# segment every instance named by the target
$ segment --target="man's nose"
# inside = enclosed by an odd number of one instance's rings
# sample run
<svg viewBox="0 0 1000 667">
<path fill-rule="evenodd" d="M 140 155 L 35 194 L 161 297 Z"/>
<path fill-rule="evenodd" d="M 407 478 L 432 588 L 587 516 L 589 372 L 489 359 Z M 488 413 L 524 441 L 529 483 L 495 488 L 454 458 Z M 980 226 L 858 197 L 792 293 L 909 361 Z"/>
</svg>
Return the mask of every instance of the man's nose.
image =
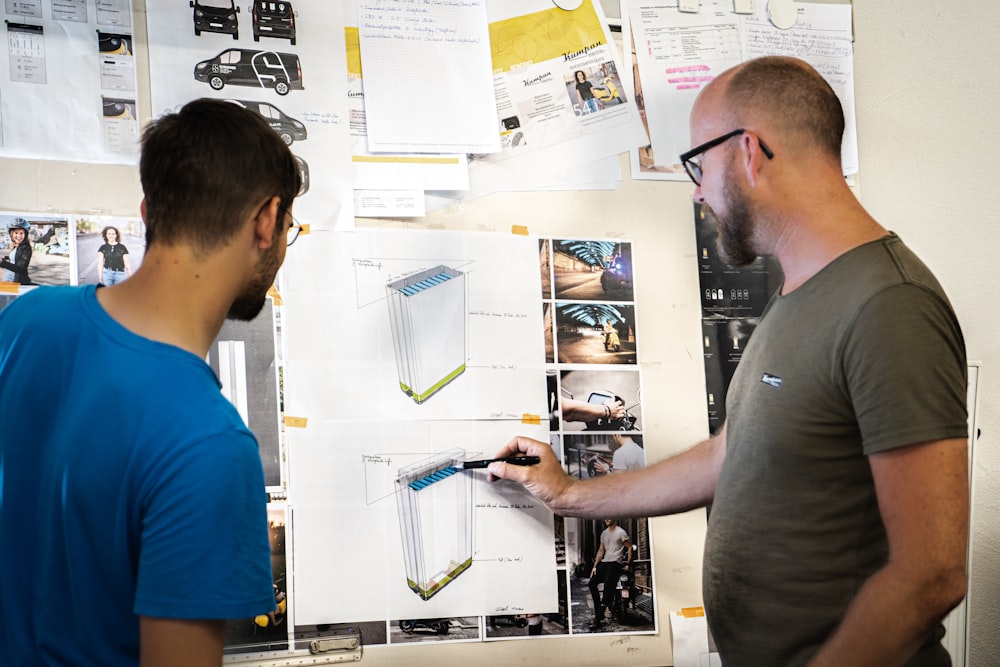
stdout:
<svg viewBox="0 0 1000 667">
<path fill-rule="evenodd" d="M 693 195 L 693 199 L 695 203 L 701 204 L 705 201 L 704 197 L 702 193 L 701 185 L 696 185 Z"/>
</svg>

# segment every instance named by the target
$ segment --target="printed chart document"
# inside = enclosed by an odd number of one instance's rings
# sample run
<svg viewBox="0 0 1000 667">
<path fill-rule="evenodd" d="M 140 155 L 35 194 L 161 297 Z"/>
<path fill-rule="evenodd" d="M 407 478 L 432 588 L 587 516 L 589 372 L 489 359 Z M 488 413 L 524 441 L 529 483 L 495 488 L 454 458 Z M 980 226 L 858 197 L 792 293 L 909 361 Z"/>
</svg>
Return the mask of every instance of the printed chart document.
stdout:
<svg viewBox="0 0 1000 667">
<path fill-rule="evenodd" d="M 360 0 L 357 6 L 360 47 L 366 73 L 365 100 L 368 130 L 368 149 L 373 152 L 496 152 L 500 142 L 493 123 L 495 101 L 490 76 L 490 50 L 485 0 Z"/>
<path fill-rule="evenodd" d="M 767 17 L 766 3 L 756 3 L 754 15 L 734 15 L 731 0 L 705 0 L 699 13 L 678 12 L 677 0 L 662 2 L 627 0 L 623 4 L 623 35 L 631 35 L 632 45 L 626 51 L 629 58 L 634 60 L 641 84 L 632 89 L 642 91 L 650 146 L 633 155 L 632 176 L 638 179 L 688 180 L 678 156 L 691 147 L 688 122 L 693 103 L 704 86 L 723 71 L 746 60 L 763 55 L 785 55 L 801 58 L 817 69 L 835 90 L 844 108 L 846 127 L 842 151 L 844 175 L 857 173 L 857 150 L 853 77 L 853 59 L 850 5 L 798 3 L 798 20 L 792 28 L 785 30 L 776 28 Z"/>
</svg>

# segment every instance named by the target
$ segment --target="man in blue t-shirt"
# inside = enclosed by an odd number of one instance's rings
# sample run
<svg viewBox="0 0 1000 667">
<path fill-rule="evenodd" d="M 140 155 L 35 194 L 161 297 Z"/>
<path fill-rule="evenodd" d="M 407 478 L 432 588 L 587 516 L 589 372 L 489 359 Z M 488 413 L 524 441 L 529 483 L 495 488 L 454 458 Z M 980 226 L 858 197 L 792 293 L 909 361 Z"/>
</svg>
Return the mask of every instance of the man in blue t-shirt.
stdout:
<svg viewBox="0 0 1000 667">
<path fill-rule="evenodd" d="M 300 177 L 290 150 L 258 116 L 225 101 L 197 100 L 152 122 L 143 133 L 140 173 L 144 194 L 141 210 L 147 229 L 146 259 L 130 280 L 111 287 L 42 287 L 19 296 L 0 313 L 0 572 L 0 664 L 10 667 L 45 665 L 219 665 L 222 655 L 225 619 L 251 617 L 274 609 L 263 474 L 256 441 L 231 404 L 221 395 L 219 382 L 203 359 L 226 318 L 251 319 L 259 312 L 284 257 Z"/>
</svg>

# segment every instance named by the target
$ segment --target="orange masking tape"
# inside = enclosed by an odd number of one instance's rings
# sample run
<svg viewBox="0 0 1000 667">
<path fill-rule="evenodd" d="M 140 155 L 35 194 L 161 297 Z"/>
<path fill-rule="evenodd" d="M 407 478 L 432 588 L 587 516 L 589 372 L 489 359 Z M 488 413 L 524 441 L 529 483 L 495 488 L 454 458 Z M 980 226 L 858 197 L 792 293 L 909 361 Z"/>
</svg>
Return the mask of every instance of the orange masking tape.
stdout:
<svg viewBox="0 0 1000 667">
<path fill-rule="evenodd" d="M 512 225 L 511 231 L 513 234 L 526 236 L 529 234 L 527 226 L 519 225 Z"/>
<path fill-rule="evenodd" d="M 539 415 L 525 413 L 522 416 L 521 422 L 525 424 L 539 425 L 541 423 L 541 419 Z"/>
<path fill-rule="evenodd" d="M 0 281 L 0 292 L 7 293 L 18 294 L 19 292 L 20 283 L 3 281 Z"/>
<path fill-rule="evenodd" d="M 284 423 L 287 427 L 302 428 L 306 428 L 307 424 L 307 418 L 303 417 L 299 417 L 289 416 L 286 415 L 284 418 Z"/>
<path fill-rule="evenodd" d="M 684 618 L 691 618 L 705 616 L 704 607 L 689 607 L 687 608 L 683 608 L 679 611 Z"/>
</svg>

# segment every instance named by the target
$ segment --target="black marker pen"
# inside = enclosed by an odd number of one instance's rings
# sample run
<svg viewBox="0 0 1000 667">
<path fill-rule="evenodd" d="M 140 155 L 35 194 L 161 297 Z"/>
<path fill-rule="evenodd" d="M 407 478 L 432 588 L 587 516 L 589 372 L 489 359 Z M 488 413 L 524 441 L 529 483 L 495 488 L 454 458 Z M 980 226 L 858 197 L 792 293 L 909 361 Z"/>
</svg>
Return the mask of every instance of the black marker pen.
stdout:
<svg viewBox="0 0 1000 667">
<path fill-rule="evenodd" d="M 512 456 L 503 458 L 467 461 L 462 464 L 463 469 L 479 469 L 488 467 L 491 463 L 499 461 L 505 462 L 514 465 L 526 466 L 539 464 L 540 460 L 539 456 Z"/>
</svg>

